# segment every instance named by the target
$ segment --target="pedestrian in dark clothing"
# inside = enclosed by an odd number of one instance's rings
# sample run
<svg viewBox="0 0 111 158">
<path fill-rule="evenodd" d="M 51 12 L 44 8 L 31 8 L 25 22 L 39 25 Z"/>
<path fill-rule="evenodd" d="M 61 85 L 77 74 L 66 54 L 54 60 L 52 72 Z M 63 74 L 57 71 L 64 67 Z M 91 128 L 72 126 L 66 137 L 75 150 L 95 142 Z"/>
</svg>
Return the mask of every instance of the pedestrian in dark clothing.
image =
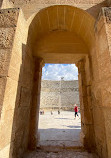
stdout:
<svg viewBox="0 0 111 158">
<path fill-rule="evenodd" d="M 58 110 L 58 114 L 60 114 L 60 110 Z"/>
</svg>

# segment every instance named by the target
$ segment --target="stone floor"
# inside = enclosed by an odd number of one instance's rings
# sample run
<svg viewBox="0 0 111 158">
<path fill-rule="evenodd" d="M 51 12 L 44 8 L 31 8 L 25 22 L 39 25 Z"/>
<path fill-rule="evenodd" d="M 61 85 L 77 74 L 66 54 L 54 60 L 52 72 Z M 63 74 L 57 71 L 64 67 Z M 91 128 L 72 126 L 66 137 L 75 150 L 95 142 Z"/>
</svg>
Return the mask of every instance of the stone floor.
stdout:
<svg viewBox="0 0 111 158">
<path fill-rule="evenodd" d="M 45 112 L 45 114 L 44 115 L 40 115 L 39 120 L 39 128 L 40 140 L 39 145 L 44 146 L 44 145 L 47 146 L 80 146 L 82 145 L 80 141 L 81 122 L 81 119 L 77 117 L 78 118 L 74 119 L 74 112 L 64 111 L 61 112 L 59 116 L 57 112 L 58 111 L 54 111 L 52 116 L 50 112 Z"/>
<path fill-rule="evenodd" d="M 24 158 L 99 158 L 93 153 L 88 153 L 87 151 L 83 151 L 85 150 L 80 142 L 80 138 L 81 124 L 81 119 L 79 118 L 74 119 L 74 114 L 75 113 L 71 112 L 62 111 L 60 115 L 58 115 L 56 111 L 54 111 L 52 116 L 49 111 L 48 113 L 47 111 L 44 115 L 40 115 L 39 120 L 39 127 L 40 139 L 37 150 L 32 152 L 27 152 L 24 156 Z M 78 145 L 78 148 L 75 148 L 73 149 L 71 148 L 76 146 L 77 147 Z M 71 147 L 70 149 L 66 148 L 64 147 Z M 81 146 L 82 146 L 82 148 L 80 148 Z"/>
<path fill-rule="evenodd" d="M 93 153 L 89 153 L 84 151 L 84 152 L 69 151 L 65 150 L 66 151 L 59 152 L 53 153 L 55 152 L 46 152 L 40 151 L 42 152 L 38 151 L 40 152 L 35 151 L 30 153 L 28 153 L 23 157 L 26 158 L 99 158 Z"/>
</svg>

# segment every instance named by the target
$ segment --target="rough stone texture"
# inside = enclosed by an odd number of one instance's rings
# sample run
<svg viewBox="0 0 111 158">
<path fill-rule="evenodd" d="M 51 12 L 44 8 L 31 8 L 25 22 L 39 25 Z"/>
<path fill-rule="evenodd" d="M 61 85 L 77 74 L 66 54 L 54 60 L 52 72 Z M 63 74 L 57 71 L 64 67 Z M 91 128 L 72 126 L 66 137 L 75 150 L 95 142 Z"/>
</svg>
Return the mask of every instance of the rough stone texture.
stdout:
<svg viewBox="0 0 111 158">
<path fill-rule="evenodd" d="M 40 108 L 43 109 L 57 109 L 61 108 L 59 109 L 73 110 L 74 108 L 74 104 L 78 104 L 76 105 L 80 106 L 79 100 L 79 96 L 78 81 L 63 81 L 65 80 L 59 81 L 42 80 L 41 85 L 41 93 Z"/>
<path fill-rule="evenodd" d="M 1 114 L 0 123 L 0 158 L 21 158 L 28 145 L 28 139 L 32 138 L 33 143 L 33 137 L 37 137 L 37 133 L 33 129 L 33 136 L 30 138 L 29 131 L 29 127 L 30 121 L 33 117 L 32 127 L 38 128 L 38 117 L 40 94 L 40 75 L 38 70 L 38 78 L 36 78 L 36 83 L 35 87 L 38 87 L 38 92 L 34 93 L 34 89 L 32 94 L 33 79 L 34 71 L 39 69 L 40 64 L 35 68 L 34 61 L 34 57 L 31 55 L 41 58 L 46 62 L 51 63 L 77 63 L 79 70 L 79 86 L 81 110 L 82 122 L 82 136 L 86 147 L 96 151 L 101 158 L 111 158 L 111 118 L 110 120 L 111 112 L 110 108 L 111 100 L 111 59 L 110 55 L 111 53 L 111 27 L 110 18 L 111 14 L 110 8 L 102 8 L 102 15 L 101 12 L 97 20 L 96 18 L 102 6 L 106 6 L 107 1 L 103 2 L 103 0 L 97 0 L 89 1 L 91 0 L 72 1 L 60 1 L 39 1 L 18 1 L 14 1 L 14 6 L 22 8 L 25 16 L 25 18 L 20 10 L 16 9 L 9 9 L 1 10 L 0 15 L 0 90 L 0 116 Z M 10 6 L 8 0 L 4 0 L 1 7 L 6 8 Z M 32 114 L 30 120 L 30 109 L 33 101 L 32 112 L 37 107 L 36 113 Z M 50 7 L 44 10 L 43 8 L 56 4 L 62 4 L 63 5 Z M 27 22 L 24 20 L 28 18 L 35 12 L 35 18 L 33 15 Z M 73 6 L 77 6 L 78 8 L 66 6 L 62 6 L 66 4 Z M 35 100 L 31 100 L 33 95 Z M 83 10 L 77 9 L 82 8 Z M 41 8 L 42 10 L 38 13 Z"/>
<path fill-rule="evenodd" d="M 108 137 L 110 137 L 109 134 L 110 128 L 109 130 L 110 118 L 108 118 L 106 114 L 109 113 L 110 113 L 110 99 L 111 97 L 109 96 L 110 92 L 110 83 L 111 71 L 110 52 L 110 32 L 108 29 L 110 25 L 109 19 L 110 13 L 107 13 L 111 10 L 110 9 L 104 8 L 101 13 L 98 19 L 97 24 L 95 29 L 96 43 L 96 51 L 94 55 L 94 47 L 92 50 L 91 55 L 93 72 L 91 76 L 92 76 L 91 96 L 93 113 L 94 130 L 95 138 L 96 150 L 99 156 L 103 158 L 106 157 L 110 158 L 109 157 L 111 156 L 110 149 L 111 147 L 110 142 Z M 107 93 L 107 98 L 106 96 Z"/>
<path fill-rule="evenodd" d="M 15 81 L 17 85 L 17 91 L 16 95 L 15 100 L 13 98 L 14 112 L 13 116 L 12 129 L 11 140 L 9 157 L 14 157 L 14 158 L 18 157 L 18 158 L 22 156 L 23 152 L 27 149 L 28 145 L 29 130 L 30 124 L 30 112 L 32 100 L 32 90 L 33 82 L 34 66 L 34 62 L 33 57 L 32 57 L 30 48 L 26 45 L 26 40 L 25 33 L 27 32 L 24 28 L 26 27 L 26 23 L 22 14 L 22 12 L 20 12 L 17 25 L 16 34 L 14 41 L 12 53 L 9 70 L 8 73 L 9 77 L 12 79 L 12 83 L 9 83 L 12 85 L 13 81 Z M 12 86 L 13 88 L 15 91 L 15 87 Z M 23 38 L 20 37 L 24 36 L 23 37 Z M 26 118 L 28 119 L 23 119 Z"/>
<path fill-rule="evenodd" d="M 104 58 L 104 62 L 103 62 L 103 58 L 101 58 L 103 63 L 103 65 L 106 73 L 105 74 L 103 78 L 102 76 L 102 80 L 104 83 L 104 85 L 102 89 L 101 90 L 102 99 L 103 103 L 101 104 L 103 104 L 103 108 L 106 107 L 106 108 L 105 112 L 103 109 L 105 122 L 106 135 L 107 147 L 108 153 L 108 157 L 110 157 L 111 155 L 111 142 L 109 141 L 110 137 L 111 128 L 110 130 L 111 121 L 110 117 L 111 113 L 110 109 L 111 101 L 111 84 L 110 80 L 111 74 L 111 59 L 110 61 L 111 57 L 110 55 L 111 53 L 111 21 L 110 23 L 111 17 L 111 8 L 104 8 L 105 19 L 104 20 L 106 28 L 107 41 L 108 43 L 107 50 L 104 49 L 104 53 L 103 53 L 105 60 Z M 106 61 L 107 59 L 107 63 Z"/>
<path fill-rule="evenodd" d="M 31 153 L 30 152 L 25 155 L 24 158 L 38 158 L 42 157 L 47 158 L 73 158 L 71 157 L 76 158 L 99 158 L 94 154 L 93 154 L 83 151 L 85 152 L 80 151 L 82 152 L 77 152 L 65 150 L 61 151 L 63 152 L 55 152 L 57 153 L 51 152 L 47 152 L 35 151 Z"/>
<path fill-rule="evenodd" d="M 1 94 L 2 96 L 0 102 L 1 102 L 0 109 L 0 116 L 1 114 L 3 97 L 4 95 L 6 83 L 8 73 L 9 63 L 10 62 L 12 46 L 15 32 L 17 22 L 18 14 L 18 9 L 11 9 L 7 10 L 1 10 L 0 15 L 0 22 L 1 20 L 0 27 L 0 69 L 1 85 L 0 83 L 1 87 Z"/>
<path fill-rule="evenodd" d="M 33 58 L 29 55 L 30 53 L 30 49 L 27 49 L 29 48 L 25 46 L 25 38 L 21 38 L 22 35 L 26 36 L 25 35 L 26 30 L 22 29 L 25 25 L 23 16 L 21 11 L 17 9 L 10 9 L 6 10 L 1 10 L 0 16 L 1 20 L 1 24 L 0 22 L 1 28 L 1 38 L 0 42 L 1 54 L 0 62 L 1 68 L 0 66 L 1 84 L 0 95 L 1 107 L 0 134 L 0 156 L 1 158 L 6 157 L 6 158 L 13 157 L 21 157 L 21 156 L 26 149 L 28 145 L 29 126 L 29 122 L 30 114 L 31 90 L 32 90 L 33 70 L 34 69 Z M 25 82 L 25 81 L 27 77 L 27 82 Z M 23 119 L 27 117 L 27 120 Z M 28 70 L 26 68 L 27 66 Z"/>
<path fill-rule="evenodd" d="M 13 8 L 13 2 L 12 2 L 9 0 L 1 0 L 1 7 L 0 5 L 1 9 L 12 8 Z"/>
<path fill-rule="evenodd" d="M 19 9 L 12 8 L 14 9 L 7 9 L 9 10 L 6 9 L 0 10 L 0 22 L 1 20 L 0 27 L 4 28 L 3 27 L 7 28 L 16 27 L 17 26 L 18 14 Z"/>
<path fill-rule="evenodd" d="M 54 5 L 69 5 L 77 7 L 87 11 L 88 12 L 94 16 L 97 17 L 99 10 L 101 7 L 107 5 L 107 0 L 106 1 L 102 0 L 23 0 L 25 1 L 19 0 L 11 0 L 13 3 L 15 8 L 16 7 L 21 7 L 23 11 L 26 18 L 28 18 L 33 14 L 46 7 Z M 30 4 L 30 9 L 29 7 Z"/>
</svg>

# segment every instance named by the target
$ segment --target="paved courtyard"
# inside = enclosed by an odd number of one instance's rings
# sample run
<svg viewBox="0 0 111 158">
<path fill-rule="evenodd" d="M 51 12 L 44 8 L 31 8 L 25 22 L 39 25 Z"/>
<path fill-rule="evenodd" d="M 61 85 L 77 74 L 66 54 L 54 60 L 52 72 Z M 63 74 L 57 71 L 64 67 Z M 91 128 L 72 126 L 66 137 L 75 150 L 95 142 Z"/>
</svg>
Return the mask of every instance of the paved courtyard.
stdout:
<svg viewBox="0 0 111 158">
<path fill-rule="evenodd" d="M 80 147 L 83 145 L 80 143 L 80 139 L 81 123 L 80 115 L 79 114 L 79 118 L 74 119 L 74 112 L 70 112 L 62 111 L 59 116 L 57 112 L 58 111 L 54 111 L 52 116 L 50 112 L 45 112 L 45 114 L 39 116 L 39 128 L 40 140 L 38 146 L 44 147 L 45 145 L 45 148 L 38 149 L 35 151 L 31 152 L 27 152 L 24 156 L 24 158 L 97 158 L 97 156 L 93 153 L 88 153 L 88 152 L 83 150 L 83 148 L 79 148 Z M 69 150 L 64 148 L 59 148 L 61 147 L 74 147 L 74 146 L 78 147 L 78 150 L 77 148 L 73 149 L 69 148 Z M 56 146 L 60 147 L 56 150 Z M 52 149 L 51 151 L 49 150 Z"/>
<path fill-rule="evenodd" d="M 81 146 L 80 140 L 81 122 L 80 115 L 79 113 L 79 118 L 74 119 L 74 112 L 64 111 L 61 112 L 59 116 L 57 112 L 58 111 L 53 111 L 53 115 L 52 116 L 50 112 L 45 112 L 45 114 L 44 115 L 40 115 L 39 120 L 39 128 L 40 140 L 39 145 L 52 146 Z"/>
</svg>

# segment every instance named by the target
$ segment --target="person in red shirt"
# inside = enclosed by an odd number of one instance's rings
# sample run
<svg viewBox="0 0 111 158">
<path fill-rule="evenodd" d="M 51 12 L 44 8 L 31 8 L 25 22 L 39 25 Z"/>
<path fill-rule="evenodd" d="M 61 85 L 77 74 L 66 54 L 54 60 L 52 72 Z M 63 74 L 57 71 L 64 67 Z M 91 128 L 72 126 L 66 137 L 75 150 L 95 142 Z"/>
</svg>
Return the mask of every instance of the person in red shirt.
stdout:
<svg viewBox="0 0 111 158">
<path fill-rule="evenodd" d="M 78 108 L 76 104 L 74 105 L 75 117 L 76 119 L 76 114 L 79 118 L 78 113 Z"/>
</svg>

